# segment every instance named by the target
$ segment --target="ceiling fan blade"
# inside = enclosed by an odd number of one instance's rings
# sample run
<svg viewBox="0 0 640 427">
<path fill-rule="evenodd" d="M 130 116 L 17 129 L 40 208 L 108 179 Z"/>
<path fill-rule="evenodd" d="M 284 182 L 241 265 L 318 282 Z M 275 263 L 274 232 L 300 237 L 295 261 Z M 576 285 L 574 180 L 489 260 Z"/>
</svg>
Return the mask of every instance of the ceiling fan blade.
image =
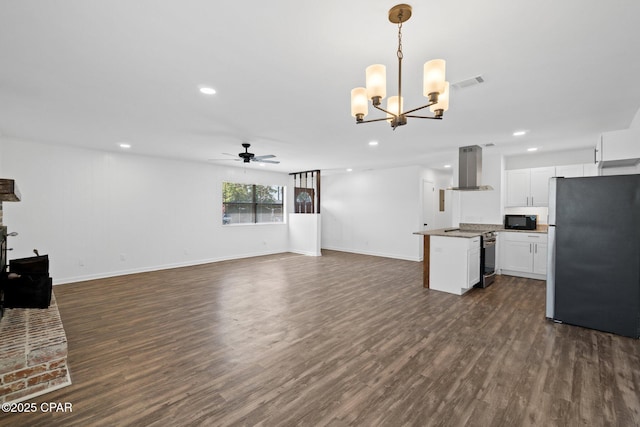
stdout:
<svg viewBox="0 0 640 427">
<path fill-rule="evenodd" d="M 256 160 L 255 158 L 251 160 L 255 162 L 264 163 L 278 164 L 281 162 L 277 161 L 271 160 L 266 160 L 258 159 Z"/>
<path fill-rule="evenodd" d="M 270 154 L 268 155 L 254 156 L 254 159 L 259 160 L 267 159 L 269 158 L 273 158 L 277 156 Z"/>
<path fill-rule="evenodd" d="M 230 159 L 224 158 L 226 159 L 207 159 L 207 161 L 239 161 L 242 159 Z"/>
</svg>

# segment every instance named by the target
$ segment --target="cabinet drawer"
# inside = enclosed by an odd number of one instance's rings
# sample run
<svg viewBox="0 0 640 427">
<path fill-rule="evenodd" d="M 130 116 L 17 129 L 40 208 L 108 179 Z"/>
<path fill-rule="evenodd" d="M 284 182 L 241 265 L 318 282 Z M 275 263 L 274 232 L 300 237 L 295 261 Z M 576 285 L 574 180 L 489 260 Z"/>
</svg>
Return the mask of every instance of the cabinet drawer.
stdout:
<svg viewBox="0 0 640 427">
<path fill-rule="evenodd" d="M 478 236 L 479 237 L 470 238 L 468 244 L 468 249 L 472 249 L 479 248 L 480 246 L 480 237 Z"/>
<path fill-rule="evenodd" d="M 502 239 L 506 241 L 522 242 L 533 243 L 547 243 L 547 235 L 543 233 L 535 233 L 513 232 L 502 232 Z"/>
</svg>

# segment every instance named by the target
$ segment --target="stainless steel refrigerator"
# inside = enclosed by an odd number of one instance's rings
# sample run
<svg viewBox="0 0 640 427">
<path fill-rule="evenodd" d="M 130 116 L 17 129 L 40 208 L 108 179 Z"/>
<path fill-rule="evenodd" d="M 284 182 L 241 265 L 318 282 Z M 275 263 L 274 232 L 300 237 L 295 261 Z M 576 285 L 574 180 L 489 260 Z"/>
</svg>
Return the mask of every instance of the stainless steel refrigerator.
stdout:
<svg viewBox="0 0 640 427">
<path fill-rule="evenodd" d="M 548 262 L 546 317 L 557 321 L 636 338 L 640 337 L 640 175 L 620 175 L 577 178 L 552 178 L 550 182 L 549 203 Z"/>
</svg>

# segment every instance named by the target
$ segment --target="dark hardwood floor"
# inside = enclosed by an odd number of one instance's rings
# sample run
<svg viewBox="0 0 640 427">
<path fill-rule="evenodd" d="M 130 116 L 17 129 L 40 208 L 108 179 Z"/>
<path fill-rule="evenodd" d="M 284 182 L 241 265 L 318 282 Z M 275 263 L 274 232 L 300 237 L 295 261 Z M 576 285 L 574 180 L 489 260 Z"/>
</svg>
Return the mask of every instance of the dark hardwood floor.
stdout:
<svg viewBox="0 0 640 427">
<path fill-rule="evenodd" d="M 550 322 L 544 319 L 544 282 L 501 276 L 489 289 L 475 289 L 461 297 L 422 288 L 421 263 L 323 250 L 322 258 L 283 254 L 57 286 L 54 290 L 67 334 L 72 386 L 39 397 L 32 402 L 70 402 L 72 413 L 0 414 L 1 426 L 188 426 L 192 425 L 335 426 L 521 426 L 640 426 L 640 341 L 609 334 Z"/>
</svg>

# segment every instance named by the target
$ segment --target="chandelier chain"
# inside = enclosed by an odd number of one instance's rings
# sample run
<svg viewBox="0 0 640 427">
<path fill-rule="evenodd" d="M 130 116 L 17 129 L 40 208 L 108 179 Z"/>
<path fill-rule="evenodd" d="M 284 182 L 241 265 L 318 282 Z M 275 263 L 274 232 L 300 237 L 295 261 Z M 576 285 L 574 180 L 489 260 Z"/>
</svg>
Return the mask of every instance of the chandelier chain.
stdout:
<svg viewBox="0 0 640 427">
<path fill-rule="evenodd" d="M 402 59 L 403 58 L 402 45 L 402 22 L 399 22 L 398 27 L 398 46 L 397 55 L 398 59 Z"/>
</svg>

